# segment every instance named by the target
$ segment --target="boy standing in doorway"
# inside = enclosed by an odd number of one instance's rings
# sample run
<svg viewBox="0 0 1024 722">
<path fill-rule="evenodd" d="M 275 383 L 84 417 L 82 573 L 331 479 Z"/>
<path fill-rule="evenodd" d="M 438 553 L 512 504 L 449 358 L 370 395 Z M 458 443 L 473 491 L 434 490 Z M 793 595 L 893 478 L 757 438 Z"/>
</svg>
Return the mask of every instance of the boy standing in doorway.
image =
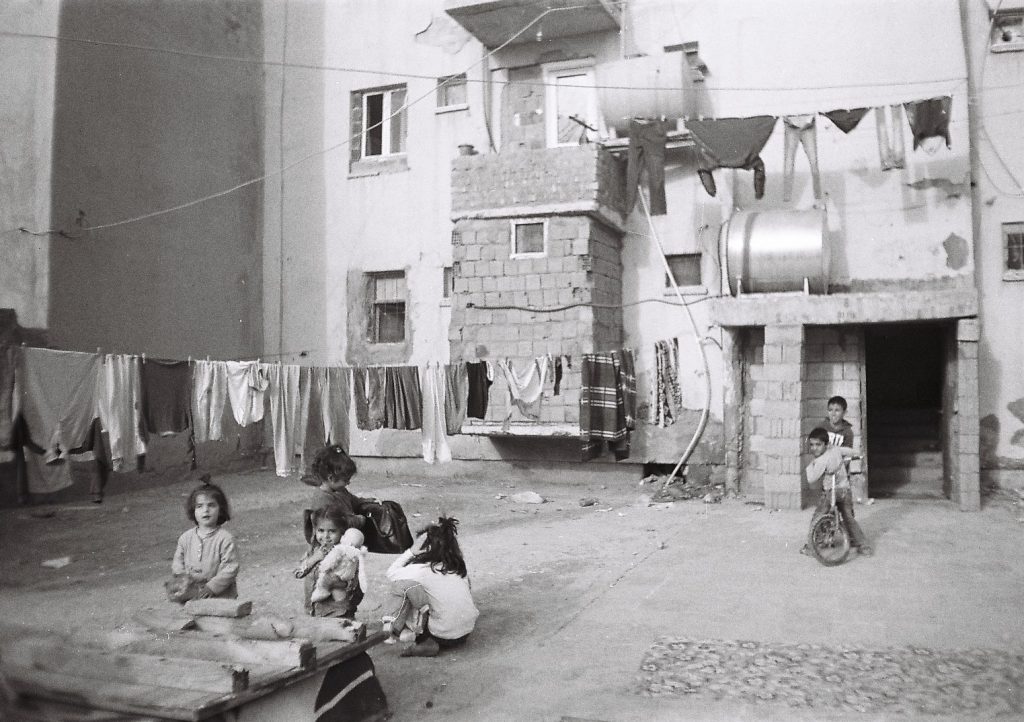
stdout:
<svg viewBox="0 0 1024 722">
<path fill-rule="evenodd" d="M 854 435 L 853 426 L 844 418 L 848 405 L 844 397 L 836 395 L 830 398 L 827 403 L 827 415 L 822 426 L 828 433 L 829 441 L 829 446 L 836 446 L 853 447 Z"/>
</svg>

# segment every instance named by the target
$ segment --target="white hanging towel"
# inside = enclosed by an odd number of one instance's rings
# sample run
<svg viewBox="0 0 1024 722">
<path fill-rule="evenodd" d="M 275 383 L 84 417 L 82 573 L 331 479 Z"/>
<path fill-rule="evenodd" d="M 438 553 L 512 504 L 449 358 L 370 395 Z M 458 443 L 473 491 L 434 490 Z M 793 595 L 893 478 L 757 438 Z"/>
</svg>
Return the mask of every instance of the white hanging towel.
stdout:
<svg viewBox="0 0 1024 722">
<path fill-rule="evenodd" d="M 126 462 L 146 453 L 146 445 L 142 437 L 141 426 L 141 377 L 138 357 L 133 356 L 108 354 L 104 356 L 97 378 L 97 410 L 103 429 L 108 433 L 111 453 L 111 470 L 121 472 Z"/>
<path fill-rule="evenodd" d="M 541 356 L 531 361 L 525 372 L 521 375 L 516 372 L 510 359 L 504 359 L 497 362 L 507 383 L 508 389 L 508 410 L 505 422 L 506 427 L 511 419 L 513 405 L 517 407 L 523 415 L 532 420 L 539 420 L 540 416 L 543 390 L 548 368 L 548 356 Z"/>
<path fill-rule="evenodd" d="M 194 361 L 192 407 L 193 415 L 194 435 L 197 442 L 214 441 L 222 439 L 223 413 L 226 401 L 227 383 L 227 367 L 224 361 L 201 361 Z"/>
<path fill-rule="evenodd" d="M 227 389 L 233 415 L 237 423 L 243 427 L 262 420 L 264 416 L 265 394 L 268 384 L 266 373 L 258 362 L 244 362 L 226 361 Z"/>
<path fill-rule="evenodd" d="M 267 392 L 270 396 L 271 418 L 274 443 L 275 466 L 277 475 L 283 477 L 301 473 L 304 465 L 304 455 L 303 450 L 309 414 L 310 382 L 311 375 L 308 368 L 295 365 L 268 365 L 269 375 L 269 384 Z"/>
<path fill-rule="evenodd" d="M 445 411 L 445 368 L 439 363 L 429 363 L 420 369 L 420 382 L 422 393 L 422 436 L 423 458 L 429 463 L 452 461 L 452 456 L 447 440 L 447 429 Z"/>
</svg>

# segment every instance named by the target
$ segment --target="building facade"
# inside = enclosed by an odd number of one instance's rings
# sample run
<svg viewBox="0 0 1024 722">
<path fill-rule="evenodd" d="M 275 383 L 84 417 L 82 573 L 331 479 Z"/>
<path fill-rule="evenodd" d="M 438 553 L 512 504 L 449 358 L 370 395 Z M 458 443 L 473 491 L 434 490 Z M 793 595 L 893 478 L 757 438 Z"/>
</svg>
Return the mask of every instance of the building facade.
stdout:
<svg viewBox="0 0 1024 722">
<path fill-rule="evenodd" d="M 842 394 L 866 461 L 862 493 L 947 497 L 964 509 L 978 509 L 982 482 L 1019 486 L 1024 478 L 1024 380 L 1015 372 L 1024 354 L 1014 310 L 1021 307 L 1024 154 L 1015 126 L 1023 110 L 1019 26 L 1024 7 L 951 1 L 804 2 L 479 2 L 464 0 L 300 2 L 272 0 L 147 7 L 175 32 L 158 38 L 146 18 L 120 22 L 117 41 L 154 46 L 180 41 L 200 55 L 238 54 L 233 77 L 208 78 L 223 67 L 150 56 L 134 92 L 163 97 L 191 78 L 199 93 L 160 112 L 178 122 L 159 124 L 143 102 L 119 110 L 95 90 L 116 88 L 116 61 L 84 46 L 21 44 L 14 63 L 34 68 L 35 85 L 5 83 L 4 94 L 43 109 L 14 119 L 3 145 L 10 156 L 8 225 L 74 226 L 79 208 L 92 219 L 138 215 L 246 184 L 210 203 L 160 216 L 157 224 L 93 231 L 88 249 L 57 238 L 6 232 L 0 240 L 13 258 L 4 303 L 67 348 L 272 357 L 286 362 L 363 366 L 508 359 L 517 369 L 548 353 L 564 361 L 560 394 L 546 393 L 540 422 L 527 422 L 509 408 L 502 378 L 495 379 L 488 416 L 450 439 L 456 465 L 491 460 L 567 473 L 578 470 L 579 360 L 584 353 L 631 348 L 637 367 L 638 417 L 629 460 L 595 459 L 585 469 L 639 476 L 641 464 L 674 464 L 691 447 L 687 471 L 776 506 L 798 507 L 809 499 L 800 474 L 806 433 L 824 418 L 827 398 Z M 708 167 L 693 132 L 707 119 L 776 118 L 762 148 L 764 193 L 750 170 Z M 653 174 L 643 171 L 644 198 L 627 207 L 636 180 L 629 122 L 638 117 L 667 131 L 663 162 L 665 213 L 644 211 Z M 15 25 L 39 34 L 98 33 L 83 2 L 8 7 Z M 656 342 L 678 345 L 680 405 L 672 426 L 656 425 Z M 364 458 L 413 459 L 421 454 L 418 432 L 381 430 L 354 433 L 351 451 Z M 949 110 L 944 142 L 916 136 L 910 118 L 930 100 Z M 180 250 L 190 261 L 170 280 L 126 284 L 123 278 L 179 262 Z M 208 270 L 198 292 L 187 267 Z M 87 321 L 116 308 L 111 324 Z M 73 274 L 87 264 L 88 284 Z"/>
</svg>

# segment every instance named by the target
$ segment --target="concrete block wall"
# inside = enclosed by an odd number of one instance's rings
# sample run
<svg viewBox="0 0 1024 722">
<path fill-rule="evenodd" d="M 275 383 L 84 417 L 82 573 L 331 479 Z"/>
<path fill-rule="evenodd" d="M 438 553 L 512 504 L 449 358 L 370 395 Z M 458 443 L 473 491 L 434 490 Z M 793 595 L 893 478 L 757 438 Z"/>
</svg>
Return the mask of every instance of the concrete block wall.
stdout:
<svg viewBox="0 0 1024 722">
<path fill-rule="evenodd" d="M 952 499 L 963 511 L 975 511 L 980 509 L 980 453 L 978 344 L 980 336 L 980 324 L 978 319 L 961 319 L 957 321 L 956 336 L 956 402 L 953 426 L 955 448 L 951 449 L 952 455 Z"/>
<path fill-rule="evenodd" d="M 624 178 L 617 161 L 595 144 L 554 148 L 526 148 L 519 151 L 456 157 L 452 162 L 451 200 L 453 213 L 476 210 L 513 208 L 522 209 L 521 215 L 528 215 L 530 206 L 561 204 L 582 201 L 600 202 L 615 210 L 621 209 L 624 195 Z"/>
<path fill-rule="evenodd" d="M 736 333 L 738 349 L 735 356 L 741 360 L 743 377 L 738 387 L 743 391 L 736 393 L 742 404 L 742 436 L 745 441 L 737 450 L 736 461 L 739 479 L 739 490 L 744 494 L 754 499 L 763 498 L 764 490 L 764 461 L 762 456 L 765 446 L 763 434 L 763 424 L 755 430 L 755 414 L 760 417 L 763 413 L 764 401 L 751 394 L 757 381 L 764 378 L 764 329 L 759 327 L 741 329 Z"/>
<path fill-rule="evenodd" d="M 449 330 L 450 356 L 452 360 L 511 359 L 514 368 L 522 372 L 533 359 L 544 354 L 567 355 L 574 359 L 573 367 L 564 366 L 560 394 L 555 397 L 549 384 L 540 422 L 577 424 L 580 381 L 578 361 L 580 354 L 622 346 L 622 309 L 594 309 L 589 303 L 621 303 L 621 266 L 617 236 L 604 226 L 585 215 L 548 217 L 548 250 L 544 258 L 511 258 L 511 224 L 509 218 L 465 219 L 457 222 L 453 236 L 453 279 L 452 318 Z M 491 389 L 487 421 L 501 421 L 507 413 L 507 384 L 498 374 Z M 545 309 L 576 304 L 584 305 L 552 312 L 527 311 L 516 308 L 479 308 L 502 306 Z M 513 411 L 512 420 L 522 419 L 518 411 Z"/>
<path fill-rule="evenodd" d="M 765 327 L 763 378 L 754 382 L 753 399 L 760 401 L 756 410 L 752 409 L 754 437 L 762 446 L 765 502 L 770 508 L 802 509 L 807 492 L 801 480 L 801 453 L 804 447 L 801 433 L 801 417 L 804 381 L 804 327 L 800 325 L 771 325 Z"/>
</svg>

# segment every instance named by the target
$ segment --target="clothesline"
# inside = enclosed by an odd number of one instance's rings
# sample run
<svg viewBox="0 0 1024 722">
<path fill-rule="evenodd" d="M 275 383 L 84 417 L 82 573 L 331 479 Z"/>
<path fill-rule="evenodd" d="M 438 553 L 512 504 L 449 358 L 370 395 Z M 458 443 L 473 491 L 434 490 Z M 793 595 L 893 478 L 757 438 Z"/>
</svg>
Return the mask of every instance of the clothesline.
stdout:
<svg viewBox="0 0 1024 722">
<path fill-rule="evenodd" d="M 307 443 L 348 443 L 351 418 L 363 431 L 381 428 L 421 430 L 426 462 L 452 460 L 446 436 L 459 434 L 466 417 L 486 418 L 490 389 L 495 374 L 489 362 L 428 363 L 424 366 L 323 367 L 224 361 L 178 361 L 123 354 L 98 354 L 31 347 L 0 347 L 0 419 L 10 422 L 0 426 L 0 450 L 13 449 L 24 456 L 28 491 L 47 494 L 71 485 L 70 461 L 74 455 L 89 452 L 102 470 L 121 471 L 146 454 L 149 437 L 187 432 L 194 469 L 196 443 L 223 439 L 225 406 L 241 428 L 270 417 L 276 473 L 281 477 L 303 473 Z M 591 448 L 598 432 L 612 430 L 619 441 L 635 420 L 635 380 L 632 349 L 625 348 L 606 354 L 581 355 L 580 432 L 584 448 Z M 508 359 L 497 362 L 507 382 L 508 425 L 514 405 L 528 418 L 538 421 L 549 378 L 554 377 L 554 396 L 559 394 L 563 357 L 571 369 L 571 357 L 544 355 L 533 359 L 527 373 L 519 373 Z M 588 393 L 590 367 L 612 357 L 627 371 L 611 393 L 632 399 L 622 425 L 614 426 L 619 417 L 591 426 L 589 410 L 606 404 L 609 386 L 605 378 L 605 398 Z M 103 481 L 93 493 L 102 494 Z M 615 449 L 618 456 L 627 446 Z"/>
</svg>

